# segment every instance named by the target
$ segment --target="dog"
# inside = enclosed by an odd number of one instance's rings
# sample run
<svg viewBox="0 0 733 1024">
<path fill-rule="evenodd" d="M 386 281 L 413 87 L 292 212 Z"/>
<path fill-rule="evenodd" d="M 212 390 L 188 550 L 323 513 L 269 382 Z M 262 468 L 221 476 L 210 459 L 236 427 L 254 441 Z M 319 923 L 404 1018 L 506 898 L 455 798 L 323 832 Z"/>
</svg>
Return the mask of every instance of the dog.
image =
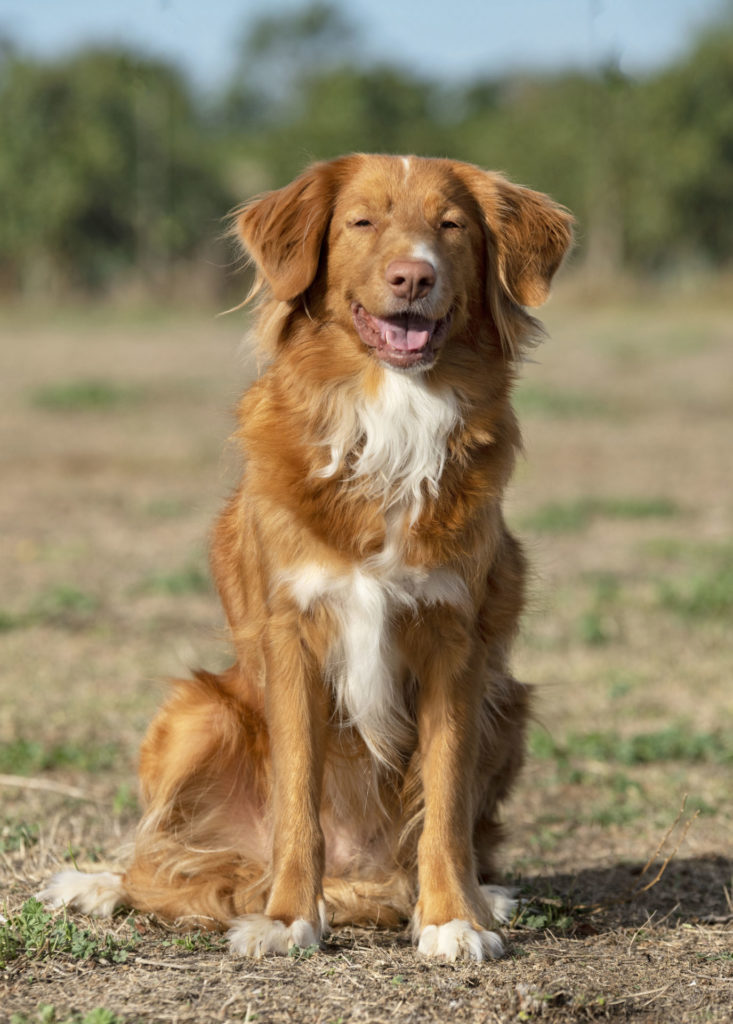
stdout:
<svg viewBox="0 0 733 1024">
<path fill-rule="evenodd" d="M 466 163 L 443 159 L 355 154 L 313 165 L 287 187 L 265 194 L 235 212 L 235 230 L 255 266 L 256 346 L 266 366 L 240 402 L 236 436 L 247 461 L 242 480 L 214 528 L 210 563 L 231 630 L 237 661 L 228 671 L 179 681 L 143 741 L 139 771 L 145 810 L 125 873 L 61 873 L 39 896 L 48 904 L 105 916 L 122 904 L 192 927 L 227 928 L 232 952 L 257 957 L 318 944 L 333 924 L 399 926 L 410 920 L 419 953 L 448 960 L 494 958 L 503 952 L 497 926 L 512 910 L 508 892 L 496 886 L 495 854 L 502 835 L 498 812 L 522 765 L 531 690 L 512 677 L 507 661 L 523 603 L 526 559 L 502 517 L 502 499 L 521 440 L 510 397 L 522 353 L 542 332 L 526 308 L 541 305 L 572 240 L 572 216 L 546 196 Z"/>
</svg>

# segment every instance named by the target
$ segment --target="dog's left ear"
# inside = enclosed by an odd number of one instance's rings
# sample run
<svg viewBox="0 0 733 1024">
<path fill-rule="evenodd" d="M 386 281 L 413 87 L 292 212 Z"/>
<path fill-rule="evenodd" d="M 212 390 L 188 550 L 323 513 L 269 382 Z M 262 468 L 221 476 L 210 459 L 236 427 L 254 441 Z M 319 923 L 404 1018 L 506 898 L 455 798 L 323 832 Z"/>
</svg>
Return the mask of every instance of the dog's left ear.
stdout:
<svg viewBox="0 0 733 1024">
<path fill-rule="evenodd" d="M 250 254 L 276 299 L 283 301 L 293 301 L 310 286 L 316 276 L 322 243 L 328 227 L 337 193 L 351 157 L 314 164 L 286 187 L 265 194 L 236 211 L 234 231 Z"/>
<path fill-rule="evenodd" d="M 523 306 L 538 307 L 548 298 L 551 281 L 572 244 L 574 219 L 569 211 L 542 193 L 511 183 L 498 174 L 483 171 L 471 165 L 457 164 L 453 169 L 469 188 L 480 207 L 495 245 L 499 276 L 504 289 L 515 302 Z"/>
</svg>

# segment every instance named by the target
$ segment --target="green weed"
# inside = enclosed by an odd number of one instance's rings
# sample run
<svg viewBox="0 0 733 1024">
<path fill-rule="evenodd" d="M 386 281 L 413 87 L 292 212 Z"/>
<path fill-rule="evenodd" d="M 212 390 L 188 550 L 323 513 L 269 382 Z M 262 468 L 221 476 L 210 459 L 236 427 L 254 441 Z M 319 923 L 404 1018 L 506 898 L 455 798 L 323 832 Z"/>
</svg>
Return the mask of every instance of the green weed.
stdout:
<svg viewBox="0 0 733 1024">
<path fill-rule="evenodd" d="M 52 586 L 40 592 L 27 609 L 16 613 L 0 609 L 0 633 L 40 625 L 49 625 L 63 628 L 80 626 L 86 623 L 91 615 L 98 610 L 99 603 L 96 597 L 69 584 L 62 584 Z"/>
<path fill-rule="evenodd" d="M 632 692 L 643 681 L 638 674 L 622 669 L 611 669 L 607 675 L 608 695 L 611 700 L 621 700 Z"/>
<path fill-rule="evenodd" d="M 93 596 L 80 590 L 73 585 L 61 584 L 48 589 L 38 597 L 34 606 L 37 610 L 36 614 L 47 618 L 70 611 L 75 612 L 79 611 L 84 612 L 94 611 L 97 606 L 97 601 Z"/>
<path fill-rule="evenodd" d="M 287 956 L 296 960 L 306 960 L 311 959 L 319 950 L 319 946 L 316 944 L 305 947 L 301 947 L 297 945 L 291 946 L 288 950 Z"/>
<path fill-rule="evenodd" d="M 139 808 L 137 797 L 135 789 L 127 783 L 121 783 L 116 790 L 113 800 L 113 814 L 118 815 L 125 813 L 137 812 Z"/>
<path fill-rule="evenodd" d="M 570 502 L 545 504 L 524 519 L 523 524 L 526 528 L 548 533 L 568 533 L 579 532 L 587 528 L 597 519 L 628 520 L 640 520 L 652 518 L 670 518 L 680 514 L 680 509 L 672 500 L 663 497 L 641 498 L 626 497 L 622 498 L 596 498 L 582 497 Z"/>
<path fill-rule="evenodd" d="M 107 770 L 118 764 L 122 755 L 119 745 L 113 742 L 99 743 L 93 741 L 77 742 L 68 741 L 46 746 L 35 740 L 29 740 L 22 737 L 0 745 L 0 771 L 11 774 L 22 775 L 33 775 L 45 771 L 69 769 L 92 773 Z"/>
<path fill-rule="evenodd" d="M 12 1014 L 10 1020 L 10 1024 L 123 1024 L 123 1019 L 105 1008 L 95 1008 L 83 1014 L 73 1012 L 71 1016 L 57 1016 L 58 1012 L 54 1006 L 49 1004 L 41 1004 L 35 1014 L 31 1017 L 24 1014 Z"/>
<path fill-rule="evenodd" d="M 213 950 L 225 948 L 226 944 L 225 940 L 220 934 L 196 930 L 160 943 L 164 946 L 174 946 L 189 952 L 194 952 L 204 950 Z"/>
<path fill-rule="evenodd" d="M 629 766 L 672 761 L 691 763 L 733 763 L 733 734 L 725 732 L 699 733 L 691 731 L 683 725 L 675 725 L 655 732 L 624 736 L 613 730 L 568 735 L 564 743 L 556 742 L 545 730 L 535 730 L 530 737 L 530 750 L 539 759 L 551 759 L 567 764 L 573 759 L 586 759 Z"/>
<path fill-rule="evenodd" d="M 145 506 L 145 510 L 151 517 L 163 519 L 177 518 L 189 511 L 191 507 L 191 504 L 175 498 L 162 498 L 150 502 Z"/>
<path fill-rule="evenodd" d="M 658 591 L 658 600 L 661 607 L 674 612 L 686 619 L 694 620 L 728 618 L 733 614 L 733 560 L 702 571 L 685 580 L 672 583 L 666 581 L 659 584 Z"/>
<path fill-rule="evenodd" d="M 531 930 L 567 932 L 576 925 L 579 911 L 572 901 L 562 897 L 557 896 L 550 891 L 546 896 L 531 894 L 528 898 L 520 900 L 517 910 L 510 926 L 514 928 L 522 928 Z"/>
<path fill-rule="evenodd" d="M 608 573 L 602 573 L 591 576 L 591 606 L 578 618 L 577 629 L 579 639 L 589 646 L 602 646 L 614 639 L 619 634 L 619 626 L 613 613 L 620 590 L 620 583 L 618 578 Z"/>
<path fill-rule="evenodd" d="M 24 625 L 23 617 L 12 613 L 8 611 L 0 609 L 0 633 L 8 632 Z"/>
<path fill-rule="evenodd" d="M 11 961 L 22 955 L 35 959 L 62 954 L 77 960 L 93 960 L 118 963 L 124 963 L 136 941 L 135 936 L 123 941 L 109 934 L 100 937 L 85 929 L 81 929 L 63 915 L 55 918 L 45 910 L 41 903 L 32 898 L 24 903 L 20 911 L 0 926 L 0 969 L 4 967 Z"/>
<path fill-rule="evenodd" d="M 207 593 L 210 589 L 210 581 L 207 573 L 203 571 L 199 565 L 192 563 L 180 569 L 169 573 L 154 574 L 148 577 L 140 584 L 140 591 L 150 593 L 160 593 L 175 596 L 181 596 L 193 593 Z"/>
<path fill-rule="evenodd" d="M 139 387 L 125 386 L 114 382 L 95 379 L 52 384 L 34 391 L 31 397 L 33 406 L 51 411 L 60 412 L 93 411 L 114 409 L 139 403 L 144 394 Z"/>
<path fill-rule="evenodd" d="M 607 402 L 597 397 L 580 392 L 565 392 L 524 383 L 516 390 L 515 403 L 520 415 L 529 416 L 537 415 L 560 419 L 587 418 L 602 418 L 611 414 L 613 410 Z"/>
<path fill-rule="evenodd" d="M 0 828 L 0 852 L 6 853 L 22 851 L 37 844 L 40 830 L 38 825 L 29 825 L 23 822 L 14 822 L 6 821 Z"/>
<path fill-rule="evenodd" d="M 604 827 L 615 825 L 626 825 L 636 820 L 645 811 L 642 806 L 632 804 L 623 799 L 617 799 L 609 803 L 602 803 L 593 807 L 583 817 L 583 821 L 589 824 Z"/>
</svg>

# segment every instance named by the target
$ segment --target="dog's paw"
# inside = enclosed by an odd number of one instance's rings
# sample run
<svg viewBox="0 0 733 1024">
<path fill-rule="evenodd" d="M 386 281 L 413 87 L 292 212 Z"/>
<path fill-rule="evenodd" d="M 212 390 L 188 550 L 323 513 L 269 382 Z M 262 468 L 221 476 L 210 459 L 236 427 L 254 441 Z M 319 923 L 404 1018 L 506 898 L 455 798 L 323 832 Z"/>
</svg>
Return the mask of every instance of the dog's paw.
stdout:
<svg viewBox="0 0 733 1024">
<path fill-rule="evenodd" d="M 50 909 L 56 909 L 65 906 L 91 916 L 100 917 L 110 917 L 118 907 L 124 905 L 126 896 L 121 875 L 110 872 L 86 873 L 75 871 L 66 871 L 57 874 L 49 881 L 48 885 L 37 894 L 37 899 Z"/>
<path fill-rule="evenodd" d="M 481 961 L 485 959 L 497 959 L 503 955 L 503 945 L 499 936 L 494 932 L 474 929 L 469 922 L 456 919 L 442 925 L 427 925 L 419 932 L 418 952 L 424 955 L 443 959 L 448 961 L 465 960 Z"/>
<path fill-rule="evenodd" d="M 288 926 L 283 922 L 263 914 L 248 914 L 233 921 L 227 935 L 230 948 L 233 953 L 258 958 L 271 954 L 287 955 L 290 949 L 297 946 L 303 948 L 311 947 L 319 944 L 321 938 L 328 932 L 325 910 L 325 904 L 321 901 L 318 908 L 319 920 L 316 926 L 304 919 L 296 919 Z"/>
<path fill-rule="evenodd" d="M 517 907 L 517 900 L 513 898 L 513 890 L 504 887 L 493 885 L 481 885 L 480 890 L 489 908 L 492 917 L 499 923 L 507 923 L 512 919 Z"/>
</svg>

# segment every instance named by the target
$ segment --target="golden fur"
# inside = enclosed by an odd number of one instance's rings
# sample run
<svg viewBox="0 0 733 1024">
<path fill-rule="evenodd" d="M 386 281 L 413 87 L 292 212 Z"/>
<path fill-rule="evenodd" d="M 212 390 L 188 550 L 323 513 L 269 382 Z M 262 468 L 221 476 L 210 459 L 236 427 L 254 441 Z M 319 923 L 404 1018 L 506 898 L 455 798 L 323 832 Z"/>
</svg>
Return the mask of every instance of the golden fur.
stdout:
<svg viewBox="0 0 733 1024">
<path fill-rule="evenodd" d="M 479 887 L 495 875 L 494 854 L 501 835 L 497 812 L 522 764 L 529 689 L 512 678 L 507 659 L 523 603 L 525 562 L 519 545 L 504 525 L 501 502 L 521 438 L 509 400 L 518 357 L 539 329 L 523 307 L 540 305 L 571 240 L 570 216 L 546 197 L 469 165 L 447 160 L 355 155 L 313 166 L 290 185 L 241 208 L 235 227 L 256 268 L 259 307 L 255 335 L 266 369 L 241 400 L 237 437 L 247 461 L 242 481 L 215 526 L 210 559 L 237 653 L 231 670 L 180 682 L 150 727 L 142 748 L 140 773 L 145 809 L 132 860 L 119 884 L 119 902 L 197 925 L 230 926 L 233 950 L 258 955 L 321 938 L 327 921 L 395 925 L 410 918 L 421 951 L 450 958 L 496 955 L 491 893 Z M 71 889 L 54 895 L 74 903 Z"/>
</svg>

